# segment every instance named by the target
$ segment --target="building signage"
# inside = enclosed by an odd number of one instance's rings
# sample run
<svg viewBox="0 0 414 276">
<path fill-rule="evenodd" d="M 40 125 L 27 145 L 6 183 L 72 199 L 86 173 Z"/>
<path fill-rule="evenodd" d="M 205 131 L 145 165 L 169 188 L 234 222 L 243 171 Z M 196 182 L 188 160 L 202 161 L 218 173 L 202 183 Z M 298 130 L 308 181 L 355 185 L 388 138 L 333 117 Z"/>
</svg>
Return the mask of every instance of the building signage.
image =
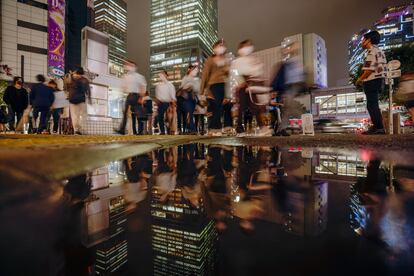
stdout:
<svg viewBox="0 0 414 276">
<path fill-rule="evenodd" d="M 51 77 L 59 77 L 64 76 L 65 70 L 65 0 L 48 0 L 48 75 Z"/>
</svg>

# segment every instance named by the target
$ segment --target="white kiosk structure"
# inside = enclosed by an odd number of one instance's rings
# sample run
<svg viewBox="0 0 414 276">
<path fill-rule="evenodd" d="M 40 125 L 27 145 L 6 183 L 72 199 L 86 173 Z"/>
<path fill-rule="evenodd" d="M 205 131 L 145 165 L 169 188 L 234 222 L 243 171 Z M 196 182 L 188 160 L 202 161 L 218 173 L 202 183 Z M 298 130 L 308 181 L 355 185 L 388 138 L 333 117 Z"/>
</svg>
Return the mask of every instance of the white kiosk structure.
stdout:
<svg viewBox="0 0 414 276">
<path fill-rule="evenodd" d="M 91 82 L 92 105 L 88 105 L 88 119 L 85 127 L 85 134 L 94 135 L 110 135 L 114 133 L 114 128 L 118 127 L 122 116 L 122 111 L 125 99 L 125 96 L 122 90 L 122 79 L 109 74 L 109 56 L 108 52 L 109 44 L 109 36 L 106 34 L 89 27 L 82 28 L 82 38 L 81 65 L 86 71 Z"/>
</svg>

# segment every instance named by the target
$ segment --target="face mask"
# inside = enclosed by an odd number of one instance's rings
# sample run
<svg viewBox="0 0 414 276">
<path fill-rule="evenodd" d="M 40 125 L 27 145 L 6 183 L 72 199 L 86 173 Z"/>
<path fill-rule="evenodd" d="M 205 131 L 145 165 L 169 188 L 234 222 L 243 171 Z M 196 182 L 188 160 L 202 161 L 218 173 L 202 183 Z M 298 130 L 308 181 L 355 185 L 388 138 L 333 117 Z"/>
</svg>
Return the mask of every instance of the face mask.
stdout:
<svg viewBox="0 0 414 276">
<path fill-rule="evenodd" d="M 195 70 L 192 70 L 190 74 L 192 77 L 196 77 L 198 74 L 198 69 L 193 69 Z"/>
<path fill-rule="evenodd" d="M 254 46 L 248 46 L 244 47 L 240 49 L 239 48 L 238 54 L 241 56 L 247 56 L 253 53 L 254 51 Z"/>
<path fill-rule="evenodd" d="M 216 55 L 223 55 L 226 51 L 227 50 L 226 47 L 222 46 L 219 46 L 215 48 L 214 51 Z"/>
</svg>

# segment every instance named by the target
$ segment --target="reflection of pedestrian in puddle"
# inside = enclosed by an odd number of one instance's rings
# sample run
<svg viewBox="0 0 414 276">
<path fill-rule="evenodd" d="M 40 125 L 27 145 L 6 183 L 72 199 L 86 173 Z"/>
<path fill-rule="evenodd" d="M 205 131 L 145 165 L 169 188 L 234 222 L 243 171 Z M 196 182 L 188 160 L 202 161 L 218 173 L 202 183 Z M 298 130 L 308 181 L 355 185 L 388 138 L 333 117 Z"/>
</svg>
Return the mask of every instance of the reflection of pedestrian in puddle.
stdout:
<svg viewBox="0 0 414 276">
<path fill-rule="evenodd" d="M 178 160 L 177 165 L 177 184 L 181 189 L 183 195 L 190 203 L 194 208 L 200 208 L 201 190 L 200 184 L 198 180 L 198 176 L 199 172 L 195 162 L 196 150 L 196 145 L 185 145 L 179 148 Z"/>
<path fill-rule="evenodd" d="M 169 150 L 159 150 L 157 157 L 157 167 L 154 174 L 154 187 L 157 193 L 161 194 L 160 201 L 164 204 L 168 199 L 168 195 L 173 192 L 176 187 L 177 182 L 177 172 L 176 168 L 177 160 L 177 148 L 173 148 Z"/>
<path fill-rule="evenodd" d="M 149 180 L 152 174 L 152 161 L 149 154 L 130 158 L 124 161 L 125 173 L 128 181 L 124 185 L 124 191 L 125 200 L 129 203 L 126 207 L 127 211 L 131 211 L 135 209 L 137 204 L 145 199 L 147 194 Z"/>
</svg>

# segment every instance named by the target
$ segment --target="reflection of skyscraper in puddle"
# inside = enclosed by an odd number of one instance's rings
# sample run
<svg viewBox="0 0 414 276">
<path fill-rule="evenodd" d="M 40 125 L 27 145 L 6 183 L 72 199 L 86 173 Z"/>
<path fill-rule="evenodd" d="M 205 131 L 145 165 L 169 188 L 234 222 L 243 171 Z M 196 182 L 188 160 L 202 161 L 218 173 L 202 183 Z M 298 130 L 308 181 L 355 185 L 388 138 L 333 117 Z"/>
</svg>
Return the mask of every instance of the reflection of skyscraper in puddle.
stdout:
<svg viewBox="0 0 414 276">
<path fill-rule="evenodd" d="M 191 206 L 188 200 L 184 198 L 180 189 L 176 189 L 168 195 L 165 203 L 160 201 L 161 197 L 155 188 L 152 192 L 151 213 L 153 218 L 152 227 L 152 243 L 154 254 L 154 275 L 210 275 L 214 269 L 215 259 L 215 246 L 217 239 L 217 233 L 215 228 L 214 221 L 207 219 L 205 215 L 203 205 L 199 208 L 195 208 Z"/>
<path fill-rule="evenodd" d="M 87 227 L 86 244 L 89 248 L 96 250 L 95 269 L 97 275 L 108 275 L 122 268 L 128 262 L 127 249 L 127 242 L 124 229 L 126 221 L 125 207 L 126 203 L 121 184 L 123 183 L 118 175 L 119 171 L 114 175 L 113 171 L 114 163 L 110 166 L 96 170 L 92 174 L 92 186 L 93 192 L 90 201 L 86 202 L 84 210 L 85 226 Z"/>
<path fill-rule="evenodd" d="M 328 207 L 328 182 L 320 182 L 306 181 L 306 186 L 296 187 L 286 187 L 284 192 L 286 197 L 284 205 L 279 211 L 282 215 L 281 220 L 278 222 L 283 224 L 285 231 L 304 236 L 316 236 L 323 233 L 326 229 L 327 225 Z"/>
</svg>

